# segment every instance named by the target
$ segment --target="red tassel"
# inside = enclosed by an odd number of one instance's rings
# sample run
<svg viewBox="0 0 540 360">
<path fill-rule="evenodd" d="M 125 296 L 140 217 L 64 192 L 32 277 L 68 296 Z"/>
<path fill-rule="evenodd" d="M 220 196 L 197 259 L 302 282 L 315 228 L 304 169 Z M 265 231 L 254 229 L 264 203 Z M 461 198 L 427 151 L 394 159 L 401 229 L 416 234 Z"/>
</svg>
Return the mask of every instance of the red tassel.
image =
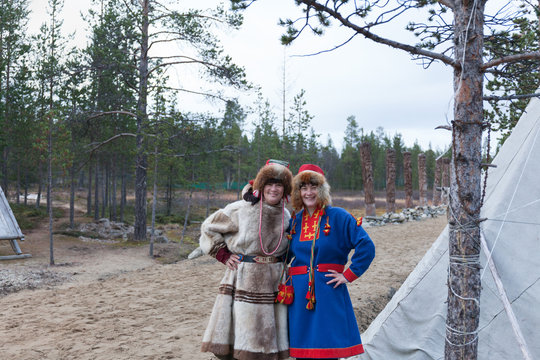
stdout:
<svg viewBox="0 0 540 360">
<path fill-rule="evenodd" d="M 330 228 L 329 224 L 326 224 L 324 229 L 323 231 L 326 236 L 328 236 L 330 231 L 331 226 Z"/>
<path fill-rule="evenodd" d="M 316 294 L 312 293 L 306 306 L 306 309 L 309 310 L 313 310 L 316 301 L 315 300 L 315 295 Z"/>
</svg>

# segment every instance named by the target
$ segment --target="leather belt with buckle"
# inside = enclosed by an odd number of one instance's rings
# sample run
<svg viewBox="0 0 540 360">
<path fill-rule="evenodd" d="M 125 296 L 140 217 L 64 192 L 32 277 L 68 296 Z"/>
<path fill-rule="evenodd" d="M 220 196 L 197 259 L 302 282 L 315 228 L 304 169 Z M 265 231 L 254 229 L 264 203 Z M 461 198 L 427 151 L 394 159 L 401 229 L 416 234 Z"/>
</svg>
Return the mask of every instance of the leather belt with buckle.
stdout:
<svg viewBox="0 0 540 360">
<path fill-rule="evenodd" d="M 237 254 L 240 256 L 240 261 L 245 262 L 257 263 L 262 264 L 269 264 L 273 263 L 282 262 L 282 258 L 278 257 L 270 256 L 254 256 Z"/>
</svg>

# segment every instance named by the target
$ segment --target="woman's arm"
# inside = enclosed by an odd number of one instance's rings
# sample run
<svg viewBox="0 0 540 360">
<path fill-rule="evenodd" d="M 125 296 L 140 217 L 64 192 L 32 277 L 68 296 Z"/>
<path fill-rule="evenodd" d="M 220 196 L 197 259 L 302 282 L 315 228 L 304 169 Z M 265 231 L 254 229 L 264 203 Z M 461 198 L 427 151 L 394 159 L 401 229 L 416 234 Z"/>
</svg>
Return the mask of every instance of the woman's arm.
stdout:
<svg viewBox="0 0 540 360">
<path fill-rule="evenodd" d="M 201 226 L 201 235 L 199 241 L 200 246 L 204 253 L 217 258 L 219 260 L 225 264 L 230 257 L 230 252 L 225 241 L 225 234 L 230 234 L 238 231 L 238 226 L 229 214 L 226 208 L 217 211 L 208 217 Z"/>
</svg>

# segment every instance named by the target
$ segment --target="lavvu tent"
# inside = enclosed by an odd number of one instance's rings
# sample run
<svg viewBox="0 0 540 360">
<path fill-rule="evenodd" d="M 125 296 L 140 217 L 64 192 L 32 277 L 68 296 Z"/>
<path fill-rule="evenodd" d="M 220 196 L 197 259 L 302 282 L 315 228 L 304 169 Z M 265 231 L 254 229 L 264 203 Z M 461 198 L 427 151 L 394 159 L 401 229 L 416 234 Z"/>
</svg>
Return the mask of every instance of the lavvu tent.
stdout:
<svg viewBox="0 0 540 360">
<path fill-rule="evenodd" d="M 481 223 L 482 250 L 481 255 L 481 266 L 482 291 L 480 301 L 480 322 L 478 330 L 478 359 L 540 359 L 540 275 L 540 99 L 534 98 L 530 102 L 523 116 L 492 162 L 498 167 L 489 170 L 485 198 L 480 217 L 487 219 Z M 387 360 L 406 359 L 410 360 L 443 359 L 446 336 L 448 253 L 448 228 L 446 228 L 383 310 L 362 336 L 366 353 L 363 358 L 373 360 Z"/>
<path fill-rule="evenodd" d="M 8 240 L 10 243 L 12 248 L 16 255 L 0 256 L 0 260 L 5 260 L 23 258 L 30 257 L 29 253 L 23 255 L 18 243 L 17 240 L 24 240 L 24 236 L 21 231 L 7 200 L 1 187 L 0 188 L 0 240 Z"/>
</svg>

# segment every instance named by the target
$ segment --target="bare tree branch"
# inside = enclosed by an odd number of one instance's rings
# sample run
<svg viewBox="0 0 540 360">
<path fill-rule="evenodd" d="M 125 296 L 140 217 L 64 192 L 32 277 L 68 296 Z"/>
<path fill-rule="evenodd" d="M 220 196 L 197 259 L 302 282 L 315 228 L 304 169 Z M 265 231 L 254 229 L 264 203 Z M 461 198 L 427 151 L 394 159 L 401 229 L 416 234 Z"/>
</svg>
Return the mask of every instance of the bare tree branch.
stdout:
<svg viewBox="0 0 540 360">
<path fill-rule="evenodd" d="M 438 0 L 439 3 L 443 5 L 448 7 L 453 10 L 454 8 L 455 10 L 455 0 Z"/>
<path fill-rule="evenodd" d="M 101 147 L 119 138 L 128 136 L 131 137 L 136 137 L 136 134 L 132 133 L 122 133 L 115 135 L 108 139 L 98 144 L 88 151 L 91 154 Z"/>
<path fill-rule="evenodd" d="M 86 120 L 89 120 L 100 117 L 115 114 L 128 115 L 132 117 L 137 117 L 137 115 L 131 112 L 122 110 L 117 110 L 119 111 L 113 111 L 101 112 L 88 117 Z"/>
<path fill-rule="evenodd" d="M 497 66 L 501 64 L 507 63 L 518 62 L 524 60 L 540 60 L 540 51 L 535 52 L 527 53 L 506 56 L 496 59 L 487 62 L 481 66 L 481 70 L 484 71 L 489 68 Z"/>
<path fill-rule="evenodd" d="M 540 93 L 534 93 L 532 94 L 525 94 L 517 95 L 519 94 L 514 95 L 504 96 L 485 96 L 484 95 L 483 100 L 488 101 L 496 101 L 509 100 L 528 99 L 526 98 L 540 97 Z"/>
<path fill-rule="evenodd" d="M 231 100 L 226 98 L 219 95 L 201 92 L 186 89 L 182 88 L 177 88 L 168 86 L 168 87 L 161 86 L 160 88 L 170 90 L 179 91 L 193 94 L 198 95 L 202 95 L 204 96 L 213 98 L 218 99 L 225 102 Z"/>
<path fill-rule="evenodd" d="M 203 151 L 198 153 L 194 153 L 174 154 L 165 154 L 153 152 L 147 154 L 151 155 L 158 155 L 177 158 L 181 157 L 198 156 L 211 153 L 227 151 L 232 152 L 238 152 L 238 149 L 235 148 L 231 146 L 225 146 L 224 148 L 212 150 Z"/>
<path fill-rule="evenodd" d="M 306 54 L 302 55 L 292 55 L 292 57 L 305 57 L 318 55 L 324 53 L 333 51 L 345 45 L 351 41 L 358 33 L 355 33 L 348 39 L 342 43 L 330 49 L 322 50 L 315 53 Z"/>
<path fill-rule="evenodd" d="M 425 50 L 418 47 L 383 38 L 375 34 L 363 27 L 357 25 L 342 16 L 341 14 L 325 5 L 321 4 L 315 0 L 297 0 L 301 3 L 314 8 L 318 11 L 327 13 L 337 20 L 343 25 L 363 35 L 367 38 L 375 42 L 387 45 L 391 47 L 403 50 L 410 53 L 410 54 L 423 56 L 439 60 L 442 62 L 455 68 L 459 68 L 460 64 L 450 57 L 438 53 Z"/>
</svg>

